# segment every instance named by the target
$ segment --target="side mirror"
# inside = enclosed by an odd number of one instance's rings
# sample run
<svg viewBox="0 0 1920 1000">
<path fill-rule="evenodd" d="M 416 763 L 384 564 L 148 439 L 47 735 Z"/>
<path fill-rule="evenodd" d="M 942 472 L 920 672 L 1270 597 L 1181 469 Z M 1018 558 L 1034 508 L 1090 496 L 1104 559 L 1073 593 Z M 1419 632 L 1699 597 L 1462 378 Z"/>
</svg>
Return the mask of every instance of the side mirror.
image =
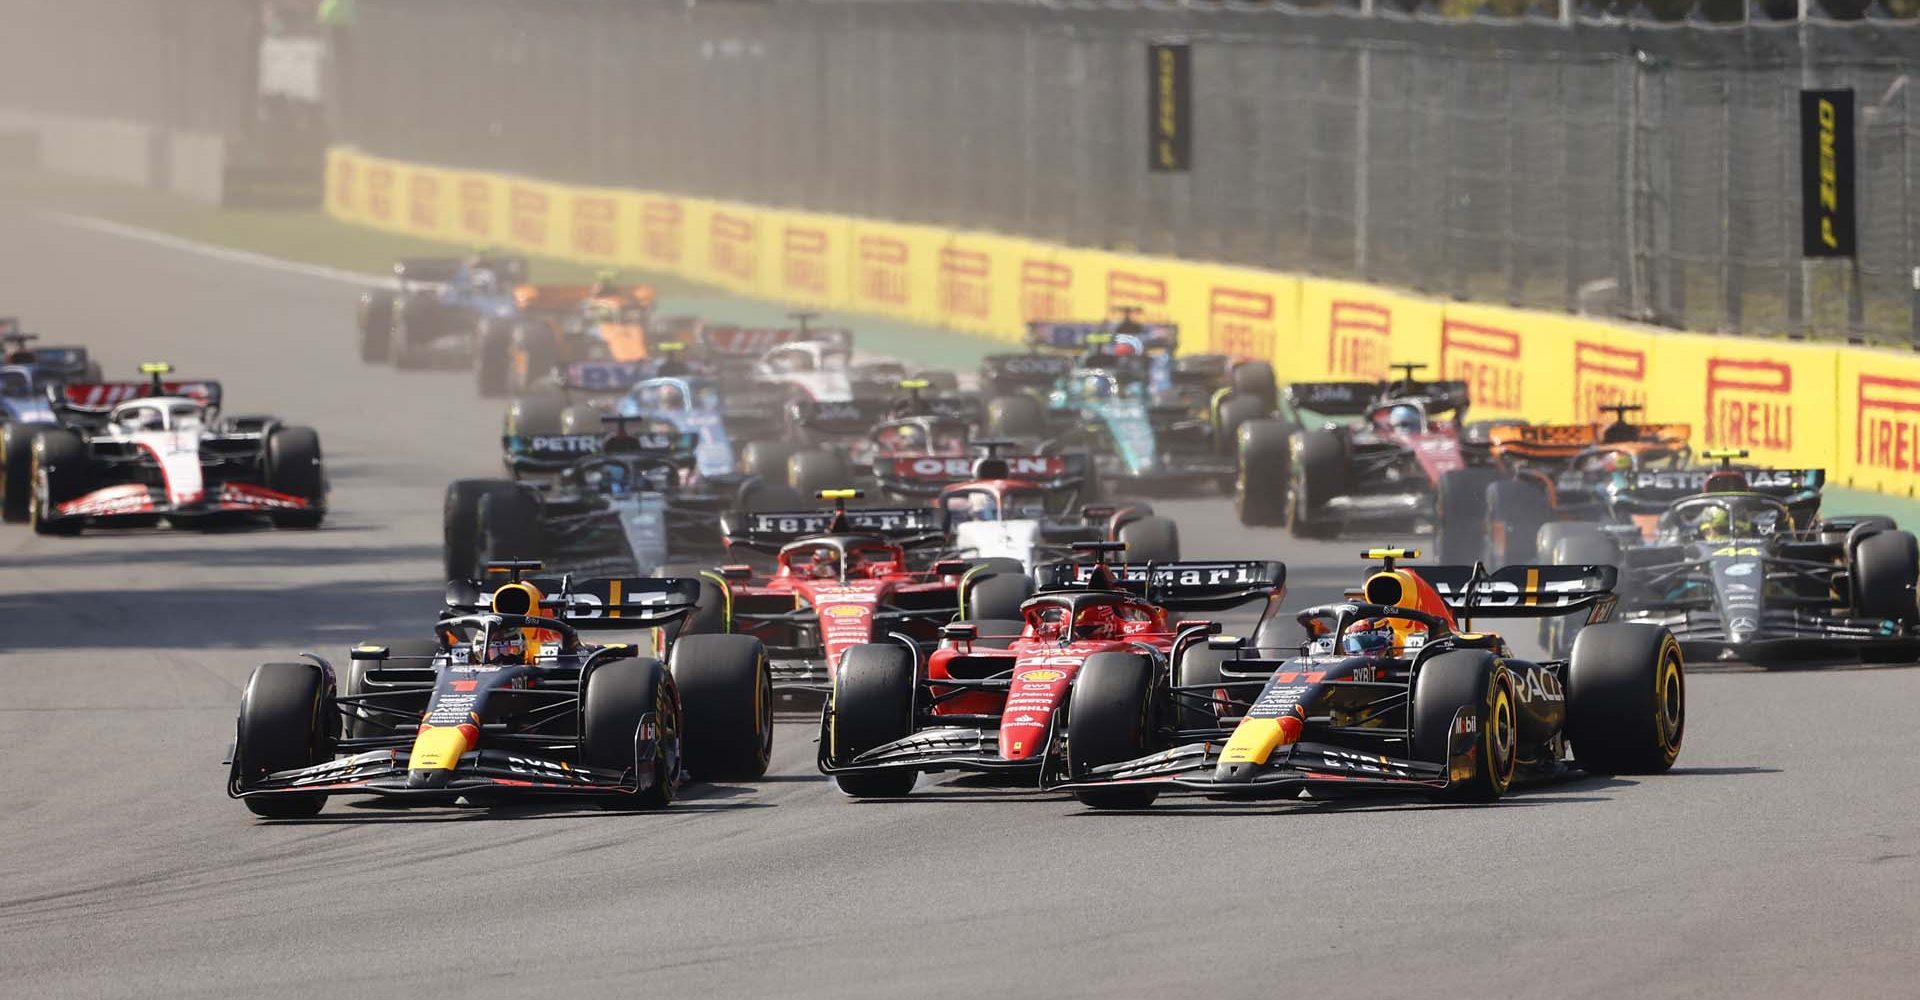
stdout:
<svg viewBox="0 0 1920 1000">
<path fill-rule="evenodd" d="M 719 572 L 723 579 L 732 582 L 739 582 L 751 579 L 753 572 L 751 565 L 741 564 L 730 564 L 719 567 Z"/>
<path fill-rule="evenodd" d="M 1192 630 L 1202 630 L 1207 636 L 1217 636 L 1224 630 L 1221 622 L 1209 620 L 1181 620 L 1176 622 L 1175 629 L 1176 633 L 1183 633 Z"/>
<path fill-rule="evenodd" d="M 1208 637 L 1207 646 L 1210 650 L 1226 651 L 1236 651 L 1240 649 L 1244 640 L 1240 636 L 1222 635 L 1215 634 Z"/>
<path fill-rule="evenodd" d="M 944 639 L 957 642 L 970 642 L 976 639 L 978 635 L 978 625 L 971 623 L 951 623 L 942 627 L 941 634 Z"/>
<path fill-rule="evenodd" d="M 968 560 L 954 559 L 943 559 L 933 563 L 932 570 L 935 574 L 943 576 L 960 575 L 968 571 L 972 565 Z"/>
<path fill-rule="evenodd" d="M 385 646 L 369 645 L 363 645 L 352 649 L 349 654 L 352 661 L 383 661 L 389 658 L 390 654 L 389 648 Z"/>
</svg>

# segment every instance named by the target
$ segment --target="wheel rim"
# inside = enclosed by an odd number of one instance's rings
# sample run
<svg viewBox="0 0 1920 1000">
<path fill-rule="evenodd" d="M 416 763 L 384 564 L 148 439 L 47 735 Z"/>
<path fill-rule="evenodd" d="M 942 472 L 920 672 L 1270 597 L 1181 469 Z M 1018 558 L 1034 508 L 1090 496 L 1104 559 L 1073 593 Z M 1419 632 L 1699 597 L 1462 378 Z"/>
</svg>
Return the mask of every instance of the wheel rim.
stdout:
<svg viewBox="0 0 1920 1000">
<path fill-rule="evenodd" d="M 755 710 L 760 726 L 760 747 L 759 760 L 764 765 L 770 761 L 773 736 L 772 694 L 770 669 L 764 656 L 758 670 L 760 681 L 756 686 L 755 696 L 756 700 Z"/>
<path fill-rule="evenodd" d="M 1677 756 L 1683 736 L 1684 722 L 1684 678 L 1677 642 L 1671 639 L 1662 647 L 1661 664 L 1657 677 L 1655 695 L 1655 730 L 1661 749 L 1669 763 Z"/>
<path fill-rule="evenodd" d="M 1517 728 L 1510 685 L 1502 681 L 1496 685 L 1493 702 L 1489 715 L 1486 744 L 1489 774 L 1497 788 L 1504 789 L 1511 783 L 1517 762 Z"/>
</svg>

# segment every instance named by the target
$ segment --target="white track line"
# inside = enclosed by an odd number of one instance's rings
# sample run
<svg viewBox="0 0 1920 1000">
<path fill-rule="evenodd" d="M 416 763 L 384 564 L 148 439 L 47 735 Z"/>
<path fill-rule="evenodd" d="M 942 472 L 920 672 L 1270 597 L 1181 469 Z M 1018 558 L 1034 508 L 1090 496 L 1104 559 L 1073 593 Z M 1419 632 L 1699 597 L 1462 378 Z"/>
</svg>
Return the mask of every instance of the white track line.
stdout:
<svg viewBox="0 0 1920 1000">
<path fill-rule="evenodd" d="M 381 276 L 335 268 L 289 261 L 265 255 L 182 238 L 144 228 L 91 217 L 58 213 L 45 213 L 46 217 L 62 225 L 103 233 L 232 263 L 239 263 L 314 278 L 363 287 L 382 283 L 388 279 Z"/>
</svg>

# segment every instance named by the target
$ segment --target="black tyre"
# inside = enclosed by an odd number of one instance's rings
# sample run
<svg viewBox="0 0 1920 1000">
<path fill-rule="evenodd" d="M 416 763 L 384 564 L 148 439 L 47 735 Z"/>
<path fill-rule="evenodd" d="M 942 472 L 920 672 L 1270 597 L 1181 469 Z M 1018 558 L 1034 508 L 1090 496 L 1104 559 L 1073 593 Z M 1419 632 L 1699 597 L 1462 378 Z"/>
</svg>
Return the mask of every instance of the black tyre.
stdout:
<svg viewBox="0 0 1920 1000">
<path fill-rule="evenodd" d="M 755 479 L 748 482 L 741 491 L 740 509 L 748 513 L 767 511 L 788 511 L 803 510 L 815 507 L 820 503 L 817 499 L 805 497 L 782 480 Z"/>
<path fill-rule="evenodd" d="M 567 399 L 557 394 L 541 394 L 516 398 L 509 403 L 505 420 L 505 434 L 524 437 L 557 435 L 565 433 L 562 414 L 567 408 Z"/>
<path fill-rule="evenodd" d="M 397 317 L 390 353 L 391 360 L 397 369 L 412 369 L 423 368 L 428 364 L 431 345 L 440 335 L 441 311 L 437 302 L 425 295 L 411 295 L 398 302 Z"/>
<path fill-rule="evenodd" d="M 242 786 L 255 784 L 272 773 L 312 766 L 332 758 L 334 718 L 329 715 L 330 694 L 322 668 L 310 663 L 271 663 L 258 666 L 247 683 L 239 716 L 235 753 Z M 287 793 L 243 798 L 249 811 L 271 820 L 307 818 L 319 814 L 328 797 L 323 793 Z"/>
<path fill-rule="evenodd" d="M 747 475 L 760 477 L 763 482 L 770 485 L 792 485 L 788 475 L 789 461 L 797 449 L 791 444 L 774 441 L 750 441 L 741 447 L 739 454 L 742 472 Z"/>
<path fill-rule="evenodd" d="M 32 499 L 32 449 L 34 436 L 42 425 L 9 422 L 0 425 L 0 520 L 10 523 L 26 522 L 29 518 Z"/>
<path fill-rule="evenodd" d="M 1410 706 L 1412 725 L 1411 756 L 1416 761 L 1451 766 L 1451 746 L 1455 715 L 1462 708 L 1471 709 L 1476 741 L 1471 755 L 1472 775 L 1464 779 L 1454 778 L 1439 797 L 1450 800 L 1488 802 L 1498 800 L 1511 786 L 1518 760 L 1517 698 L 1512 674 L 1485 650 L 1455 650 L 1431 657 L 1422 663 L 1414 680 Z"/>
<path fill-rule="evenodd" d="M 989 557 L 972 560 L 967 575 L 977 577 L 992 574 L 1005 574 L 1026 575 L 1027 567 L 1019 560 L 1008 557 Z"/>
<path fill-rule="evenodd" d="M 1261 402 L 1261 416 L 1278 410 L 1278 388 L 1274 370 L 1270 362 L 1258 360 L 1250 360 L 1234 365 L 1231 371 L 1231 386 L 1236 394 L 1255 398 Z"/>
<path fill-rule="evenodd" d="M 509 389 L 510 353 L 512 332 L 509 324 L 491 318 L 480 321 L 474 353 L 474 368 L 477 392 L 483 398 L 497 398 L 506 395 Z"/>
<path fill-rule="evenodd" d="M 443 503 L 443 563 L 446 580 L 477 579 L 480 575 L 479 540 L 479 506 L 483 497 L 501 493 L 517 492 L 519 488 L 512 481 L 495 479 L 463 479 L 453 481 L 447 488 Z"/>
<path fill-rule="evenodd" d="M 1916 609 L 1916 577 L 1920 575 L 1920 556 L 1913 533 L 1895 530 L 1882 532 L 1868 536 L 1853 548 L 1851 574 L 1856 613 L 1864 617 L 1892 619 L 1910 627 L 1920 620 L 1920 609 Z"/>
<path fill-rule="evenodd" d="M 807 450 L 793 454 L 788 461 L 788 481 L 804 497 L 815 498 L 820 491 L 848 487 L 852 481 L 845 457 L 837 453 L 819 450 Z"/>
<path fill-rule="evenodd" d="M 675 798 L 683 757 L 683 730 L 679 700 L 669 671 L 656 659 L 642 658 L 611 661 L 590 672 L 581 700 L 580 763 L 597 777 L 608 778 L 634 774 L 643 767 L 649 772 L 649 786 L 632 795 L 609 795 L 599 801 L 604 809 L 650 809 L 668 806 Z M 643 740 L 642 725 L 652 715 L 652 741 Z"/>
<path fill-rule="evenodd" d="M 987 649 L 1007 649 L 1019 638 L 1024 628 L 1024 622 L 1017 618 L 1003 619 L 981 618 L 958 619 L 952 624 L 970 624 L 976 627 L 978 636 L 973 643 L 976 648 Z"/>
<path fill-rule="evenodd" d="M 1347 450 L 1345 441 L 1337 431 L 1325 429 L 1305 430 L 1295 437 L 1291 456 L 1286 514 L 1290 534 L 1298 538 L 1325 538 L 1334 534 L 1338 528 L 1326 517 L 1325 506 L 1328 500 L 1345 492 L 1347 473 Z"/>
<path fill-rule="evenodd" d="M 553 329 L 543 322 L 520 322 L 512 325 L 508 367 L 510 388 L 520 391 L 527 391 L 545 383 L 556 370 L 560 361 L 560 353 Z"/>
<path fill-rule="evenodd" d="M 395 320 L 395 297 L 391 290 L 375 289 L 363 293 L 359 301 L 358 314 L 359 351 L 362 362 L 377 364 L 385 363 L 389 360 Z"/>
<path fill-rule="evenodd" d="M 866 644 L 848 648 L 837 668 L 827 710 L 831 761 L 845 765 L 861 753 L 908 736 L 913 732 L 916 679 L 912 657 L 904 647 L 888 644 Z M 891 798 L 909 795 L 919 775 L 913 768 L 890 768 L 878 771 L 836 775 L 837 784 L 845 794 L 858 798 Z"/>
<path fill-rule="evenodd" d="M 731 631 L 728 596 L 712 567 L 696 564 L 684 563 L 663 565 L 653 572 L 659 577 L 695 579 L 700 585 L 699 602 L 694 612 L 681 620 L 674 632 L 675 639 L 682 636 L 722 634 Z"/>
<path fill-rule="evenodd" d="M 366 640 L 359 645 L 378 645 L 388 648 L 390 659 L 382 661 L 349 659 L 346 673 L 339 692 L 340 698 L 345 699 L 367 693 L 369 688 L 365 680 L 367 673 L 389 666 L 426 668 L 439 649 L 439 643 L 430 639 L 402 639 L 389 641 Z M 402 721 L 398 717 L 362 711 L 342 705 L 341 735 L 348 739 L 365 738 L 389 733 L 394 722 Z"/>
<path fill-rule="evenodd" d="M 1535 559 L 1544 562 L 1551 561 L 1560 539 L 1577 526 L 1578 522 L 1558 521 L 1550 521 L 1540 526 L 1536 532 L 1534 545 Z"/>
<path fill-rule="evenodd" d="M 1486 501 L 1487 521 L 1483 528 L 1489 568 L 1537 563 L 1539 558 L 1536 542 L 1540 531 L 1551 516 L 1546 494 L 1538 485 L 1529 481 L 1500 479 L 1488 486 Z"/>
<path fill-rule="evenodd" d="M 1020 607 L 1033 593 L 1033 581 L 1023 573 L 979 574 L 968 579 L 962 588 L 961 601 L 961 614 L 962 618 L 1011 620 L 1021 618 Z"/>
<path fill-rule="evenodd" d="M 1566 733 L 1580 767 L 1597 774 L 1647 774 L 1667 771 L 1677 758 L 1685 732 L 1685 668 L 1679 643 L 1665 627 L 1626 623 L 1606 623 L 1583 628 L 1574 642 L 1566 682 Z"/>
<path fill-rule="evenodd" d="M 85 495 L 92 489 L 92 469 L 86 446 L 76 433 L 62 428 L 43 428 L 34 436 L 30 462 L 33 493 L 29 516 L 33 530 L 40 535 L 71 535 L 80 533 L 82 519 L 52 520 L 52 511 L 61 504 Z"/>
<path fill-rule="evenodd" d="M 1437 485 L 1435 549 L 1438 562 L 1451 565 L 1470 564 L 1483 557 L 1488 520 L 1487 503 L 1490 488 L 1500 476 L 1495 470 L 1482 468 L 1463 468 L 1445 472 Z"/>
<path fill-rule="evenodd" d="M 773 746 L 773 701 L 770 666 L 761 641 L 748 635 L 687 635 L 674 641 L 669 654 L 670 670 L 679 689 L 683 715 L 686 769 L 693 778 L 704 781 L 738 781 L 759 779 L 766 773 Z"/>
<path fill-rule="evenodd" d="M 269 515 L 276 527 L 308 529 L 319 527 L 325 516 L 326 479 L 319 437 L 312 428 L 282 425 L 271 433 L 265 444 L 265 477 L 268 488 L 309 501 L 311 509 L 279 512 Z"/>
<path fill-rule="evenodd" d="M 1024 393 L 993 397 L 988 401 L 985 411 L 984 434 L 987 439 L 1020 439 L 1046 437 L 1047 433 L 1047 420 L 1044 406 L 1039 399 Z"/>
<path fill-rule="evenodd" d="M 1126 523 L 1119 529 L 1118 540 L 1126 544 L 1125 559 L 1130 563 L 1179 561 L 1180 555 L 1180 544 L 1177 524 L 1170 518 L 1150 516 Z"/>
<path fill-rule="evenodd" d="M 1239 427 L 1236 436 L 1238 453 L 1235 492 L 1236 512 L 1242 524 L 1252 526 L 1272 526 L 1286 523 L 1290 463 L 1290 428 L 1278 419 L 1259 419 L 1246 422 Z"/>
<path fill-rule="evenodd" d="M 1154 665 L 1148 657 L 1139 654 L 1106 652 L 1089 655 L 1075 680 L 1068 709 L 1067 746 L 1069 774 L 1078 779 L 1095 767 L 1136 759 L 1157 750 L 1154 692 Z M 1099 809 L 1140 809 L 1151 805 L 1158 795 L 1157 787 L 1125 786 L 1076 788 L 1074 795 L 1084 805 Z"/>
<path fill-rule="evenodd" d="M 477 509 L 476 533 L 477 563 L 511 560 L 537 560 L 543 558 L 544 546 L 539 500 L 527 491 L 516 489 L 481 496 Z"/>
<path fill-rule="evenodd" d="M 1547 556 L 1550 564 L 1565 566 L 1590 565 L 1617 565 L 1621 560 L 1620 549 L 1613 539 L 1594 524 L 1567 524 L 1559 534 L 1554 550 Z M 1575 637 L 1584 625 L 1579 614 L 1543 619 L 1544 644 L 1552 658 L 1565 658 L 1572 648 Z"/>
<path fill-rule="evenodd" d="M 1256 689 L 1215 687 L 1210 697 L 1202 692 L 1182 692 L 1173 701 L 1174 721 L 1177 728 L 1188 731 L 1220 728 L 1222 717 L 1237 717 L 1244 713 Z M 1220 684 L 1223 680 L 1221 665 L 1237 655 L 1232 651 L 1212 649 L 1204 644 L 1196 644 L 1185 649 L 1174 666 L 1172 683 L 1179 687 Z"/>
<path fill-rule="evenodd" d="M 1236 454 L 1239 446 L 1238 432 L 1241 427 L 1267 417 L 1270 411 L 1262 400 L 1254 396 L 1237 394 L 1227 396 L 1215 412 L 1215 448 L 1218 455 L 1230 457 Z"/>
</svg>

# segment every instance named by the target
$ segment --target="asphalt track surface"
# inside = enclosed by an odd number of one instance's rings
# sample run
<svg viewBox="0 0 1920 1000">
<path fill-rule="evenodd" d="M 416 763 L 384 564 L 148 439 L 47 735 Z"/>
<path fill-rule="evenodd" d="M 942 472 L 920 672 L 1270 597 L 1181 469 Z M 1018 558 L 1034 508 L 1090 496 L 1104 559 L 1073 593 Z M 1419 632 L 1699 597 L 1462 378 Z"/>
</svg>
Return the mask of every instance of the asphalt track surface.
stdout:
<svg viewBox="0 0 1920 1000">
<path fill-rule="evenodd" d="M 465 996 L 958 997 L 994 992 L 1053 997 L 1323 996 L 1633 997 L 1914 996 L 1920 985 L 1920 800 L 1913 766 L 1920 671 L 1694 672 L 1686 746 L 1673 774 L 1636 780 L 1578 780 L 1466 809 L 1377 800 L 1244 806 L 1181 798 L 1139 815 L 1091 814 L 1065 798 L 944 779 L 904 802 L 860 803 L 841 796 L 814 771 L 811 722 L 782 724 L 773 772 L 760 784 L 700 788 L 662 814 L 624 815 L 554 808 L 389 810 L 332 802 L 316 822 L 266 824 L 224 796 L 222 758 L 248 671 L 306 648 L 336 656 L 358 638 L 419 635 L 438 604 L 439 497 L 447 479 L 496 467 L 498 413 L 460 376 L 363 368 L 351 349 L 351 289 L 333 282 L 179 253 L 0 209 L 0 304 L 53 337 L 88 342 L 117 373 L 154 358 L 225 382 L 231 412 L 272 411 L 321 429 L 334 485 L 332 518 L 320 532 L 126 533 L 38 540 L 22 526 L 0 527 L 0 997 L 356 996 L 403 991 Z M 1354 579 L 1358 540 L 1305 546 L 1235 525 L 1223 500 L 1172 503 L 1190 556 L 1282 556 L 1292 567 L 1296 605 L 1330 597 Z"/>
</svg>

